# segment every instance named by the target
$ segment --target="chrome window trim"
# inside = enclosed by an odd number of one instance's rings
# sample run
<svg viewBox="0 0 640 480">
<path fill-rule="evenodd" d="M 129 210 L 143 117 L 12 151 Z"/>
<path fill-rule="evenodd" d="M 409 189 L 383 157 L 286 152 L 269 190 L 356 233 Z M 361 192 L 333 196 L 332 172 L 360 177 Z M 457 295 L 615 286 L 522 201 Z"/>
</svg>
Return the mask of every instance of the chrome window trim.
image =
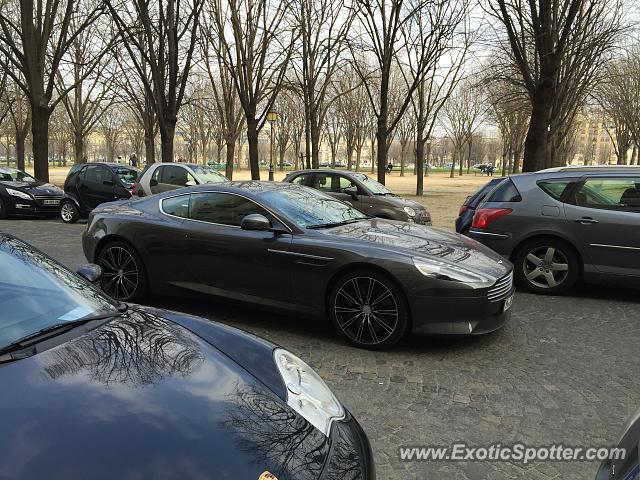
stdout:
<svg viewBox="0 0 640 480">
<path fill-rule="evenodd" d="M 202 223 L 210 225 L 215 225 L 233 228 L 242 228 L 239 226 L 198 220 L 187 217 L 181 217 L 165 212 L 162 206 L 162 202 L 171 198 L 175 198 L 181 196 L 190 196 L 193 194 L 198 194 L 209 193 L 235 195 L 251 202 L 270 213 L 272 215 L 287 229 L 289 233 L 293 233 L 293 230 L 276 214 L 269 208 L 244 195 L 238 193 L 206 190 L 201 192 L 199 191 L 196 192 L 180 193 L 159 199 L 159 209 L 161 213 L 167 216 L 184 220 L 188 220 L 194 222 Z"/>
</svg>

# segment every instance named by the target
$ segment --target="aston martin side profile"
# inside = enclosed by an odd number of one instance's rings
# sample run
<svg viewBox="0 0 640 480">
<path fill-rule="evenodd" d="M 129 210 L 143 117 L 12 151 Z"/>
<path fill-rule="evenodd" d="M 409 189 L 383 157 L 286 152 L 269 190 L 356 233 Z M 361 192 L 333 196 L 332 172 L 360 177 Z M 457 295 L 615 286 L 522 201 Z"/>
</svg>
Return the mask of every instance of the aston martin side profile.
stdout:
<svg viewBox="0 0 640 480">
<path fill-rule="evenodd" d="M 211 295 L 295 312 L 300 315 L 330 318 L 339 333 L 356 346 L 373 349 L 391 347 L 410 332 L 446 334 L 479 334 L 497 330 L 508 320 L 513 297 L 512 264 L 472 239 L 418 224 L 369 217 L 347 204 L 314 189 L 294 184 L 266 182 L 231 182 L 226 184 L 205 185 L 173 191 L 138 200 L 108 204 L 93 210 L 82 238 L 85 257 L 103 268 L 102 288 L 110 295 L 124 301 L 140 301 L 149 292 L 166 295 Z"/>
<path fill-rule="evenodd" d="M 90 283 L 100 280 L 101 269 L 94 265 L 82 266 L 76 275 L 41 252 L 11 236 L 0 234 L 0 413 L 0 478 L 5 479 L 174 479 L 197 478 L 218 479 L 375 480 L 371 449 L 364 431 L 310 366 L 289 351 L 236 329 L 196 317 L 114 301 Z"/>
</svg>

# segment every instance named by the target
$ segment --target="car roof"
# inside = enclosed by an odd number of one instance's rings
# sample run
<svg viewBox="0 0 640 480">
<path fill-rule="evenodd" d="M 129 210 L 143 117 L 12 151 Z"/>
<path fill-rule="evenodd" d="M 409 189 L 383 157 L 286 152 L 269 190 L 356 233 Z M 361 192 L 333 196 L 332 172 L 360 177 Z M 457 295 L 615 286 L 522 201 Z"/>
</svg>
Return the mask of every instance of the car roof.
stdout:
<svg viewBox="0 0 640 480">
<path fill-rule="evenodd" d="M 555 167 L 541 170 L 534 173 L 562 173 L 569 172 L 567 173 L 584 172 L 605 172 L 609 173 L 614 172 L 618 173 L 625 172 L 640 173 L 640 166 L 636 165 L 603 165 L 593 166 L 571 165 L 569 166 Z"/>
<path fill-rule="evenodd" d="M 307 188 L 300 185 L 283 182 L 262 181 L 249 180 L 245 181 L 233 181 L 209 184 L 201 184 L 190 187 L 186 187 L 166 192 L 167 196 L 176 195 L 176 193 L 197 193 L 200 191 L 214 191 L 236 193 L 249 193 L 255 196 L 259 196 L 267 192 L 289 190 L 299 190 Z"/>
<path fill-rule="evenodd" d="M 363 173 L 350 170 L 340 170 L 328 168 L 320 168 L 318 169 L 303 169 L 292 171 L 286 176 L 296 175 L 303 173 L 328 173 L 341 174 L 349 176 L 350 175 L 367 175 Z"/>
</svg>

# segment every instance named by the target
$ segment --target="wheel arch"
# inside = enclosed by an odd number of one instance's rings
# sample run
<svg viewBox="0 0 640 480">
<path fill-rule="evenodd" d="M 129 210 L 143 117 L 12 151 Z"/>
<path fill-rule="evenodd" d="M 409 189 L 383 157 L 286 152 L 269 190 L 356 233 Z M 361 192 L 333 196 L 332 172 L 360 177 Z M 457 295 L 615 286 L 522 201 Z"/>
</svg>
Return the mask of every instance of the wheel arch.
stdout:
<svg viewBox="0 0 640 480">
<path fill-rule="evenodd" d="M 120 235 L 114 234 L 107 234 L 101 238 L 96 245 L 94 252 L 94 262 L 97 263 L 100 252 L 108 245 L 112 243 L 117 243 L 117 242 L 125 244 L 130 247 L 140 260 L 142 270 L 144 274 L 143 276 L 146 289 L 150 290 L 150 282 L 149 277 L 147 274 L 147 268 L 145 264 L 144 259 L 140 252 L 131 241 Z"/>
<path fill-rule="evenodd" d="M 337 280 L 341 277 L 353 271 L 364 270 L 369 270 L 385 276 L 391 280 L 400 291 L 407 306 L 408 322 L 407 334 L 412 333 L 413 324 L 411 304 L 409 302 L 405 291 L 397 277 L 386 269 L 377 265 L 363 262 L 355 262 L 343 266 L 333 274 L 326 284 L 324 295 L 324 300 L 325 318 L 329 318 L 329 314 L 330 310 L 329 305 L 331 294 Z"/>
<path fill-rule="evenodd" d="M 525 244 L 534 240 L 551 239 L 562 242 L 568 246 L 577 257 L 579 265 L 579 278 L 582 278 L 584 274 L 585 259 L 581 251 L 569 240 L 563 236 L 553 233 L 536 233 L 521 240 L 518 244 L 514 246 L 510 255 L 509 259 L 513 264 L 517 255 L 520 250 Z"/>
</svg>

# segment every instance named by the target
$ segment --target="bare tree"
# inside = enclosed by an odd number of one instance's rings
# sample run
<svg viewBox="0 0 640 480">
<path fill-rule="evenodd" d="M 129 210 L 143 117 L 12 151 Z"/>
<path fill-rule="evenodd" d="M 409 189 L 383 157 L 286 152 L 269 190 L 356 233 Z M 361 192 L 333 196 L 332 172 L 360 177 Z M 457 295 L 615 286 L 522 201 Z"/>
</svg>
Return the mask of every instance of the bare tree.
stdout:
<svg viewBox="0 0 640 480">
<path fill-rule="evenodd" d="M 265 125 L 267 114 L 272 108 L 283 83 L 291 55 L 295 33 L 288 22 L 290 3 L 273 0 L 226 0 L 210 0 L 210 9 L 216 34 L 220 43 L 221 59 L 231 77 L 244 112 L 249 150 L 249 161 L 252 179 L 259 180 L 258 134 Z"/>
<path fill-rule="evenodd" d="M 354 18 L 352 11 L 346 9 L 345 0 L 294 0 L 292 8 L 296 26 L 300 34 L 297 51 L 293 64 L 299 87 L 302 94 L 305 116 L 305 143 L 307 156 L 311 155 L 311 168 L 319 168 L 320 135 L 325 125 L 325 117 L 329 108 L 346 90 L 337 88 L 334 78 L 344 65 L 343 54 L 347 45 L 347 38 Z"/>
<path fill-rule="evenodd" d="M 100 123 L 101 130 L 104 138 L 106 158 L 106 161 L 111 162 L 115 160 L 117 146 L 124 130 L 124 119 L 118 109 L 113 107 L 108 110 L 107 114 L 102 116 Z"/>
<path fill-rule="evenodd" d="M 340 145 L 343 137 L 343 127 L 342 118 L 339 113 L 338 106 L 334 104 L 326 111 L 324 126 L 325 124 L 325 136 L 329 145 L 331 153 L 331 157 L 330 164 L 331 168 L 335 168 L 338 151 Z"/>
<path fill-rule="evenodd" d="M 31 125 L 31 112 L 28 98 L 25 94 L 14 82 L 10 81 L 6 93 L 9 112 L 12 122 L 16 152 L 17 168 L 21 170 L 25 170 L 25 147 L 26 141 Z"/>
<path fill-rule="evenodd" d="M 397 134 L 401 149 L 400 158 L 400 176 L 404 176 L 405 172 L 407 148 L 409 141 L 416 138 L 415 137 L 416 120 L 412 110 L 408 110 L 402 118 L 400 122 L 398 123 Z"/>
<path fill-rule="evenodd" d="M 337 105 L 343 127 L 343 130 L 347 160 L 347 167 L 350 171 L 354 166 L 354 152 L 356 156 L 355 161 L 355 166 L 356 170 L 360 168 L 361 155 L 366 137 L 366 126 L 371 113 L 366 91 L 355 70 L 351 67 L 343 70 L 335 81 L 340 84 L 338 89 L 345 93 L 338 98 Z"/>
<path fill-rule="evenodd" d="M 489 0 L 489 11 L 504 25 L 506 37 L 505 48 L 518 75 L 516 79 L 528 92 L 530 104 L 530 124 L 525 142 L 523 171 L 532 171 L 552 165 L 555 161 L 549 148 L 558 149 L 564 137 L 571 129 L 567 119 L 573 120 L 576 111 L 607 54 L 614 46 L 621 29 L 621 0 L 533 0 L 529 1 Z M 559 127 L 562 131 L 556 132 Z"/>
<path fill-rule="evenodd" d="M 112 16 L 128 55 L 128 61 L 137 75 L 153 108 L 155 114 L 161 141 L 161 158 L 163 162 L 172 162 L 174 157 L 174 139 L 179 110 L 182 105 L 190 71 L 193 65 L 193 57 L 197 39 L 200 16 L 204 0 L 158 0 L 152 3 L 148 0 L 106 0 L 105 4 Z"/>
<path fill-rule="evenodd" d="M 300 108 L 298 96 L 295 92 L 284 90 L 279 95 L 276 107 L 278 112 L 278 119 L 275 125 L 271 125 L 276 128 L 275 135 L 275 145 L 278 157 L 278 163 L 280 171 L 284 171 L 284 163 L 286 154 L 294 140 L 295 131 L 300 119 Z"/>
<path fill-rule="evenodd" d="M 48 0 L 35 2 L 31 0 L 10 0 L 0 4 L 0 65 L 24 92 L 29 100 L 31 106 L 34 165 L 35 177 L 46 182 L 49 178 L 48 149 L 48 132 L 50 116 L 57 104 L 76 84 L 70 85 L 54 98 L 56 74 L 61 67 L 72 44 L 81 33 L 100 18 L 103 12 L 102 3 L 95 0 L 79 2 L 72 0 Z M 91 65 L 96 63 L 105 51 L 97 51 L 89 60 L 88 72 L 92 70 Z"/>
</svg>

